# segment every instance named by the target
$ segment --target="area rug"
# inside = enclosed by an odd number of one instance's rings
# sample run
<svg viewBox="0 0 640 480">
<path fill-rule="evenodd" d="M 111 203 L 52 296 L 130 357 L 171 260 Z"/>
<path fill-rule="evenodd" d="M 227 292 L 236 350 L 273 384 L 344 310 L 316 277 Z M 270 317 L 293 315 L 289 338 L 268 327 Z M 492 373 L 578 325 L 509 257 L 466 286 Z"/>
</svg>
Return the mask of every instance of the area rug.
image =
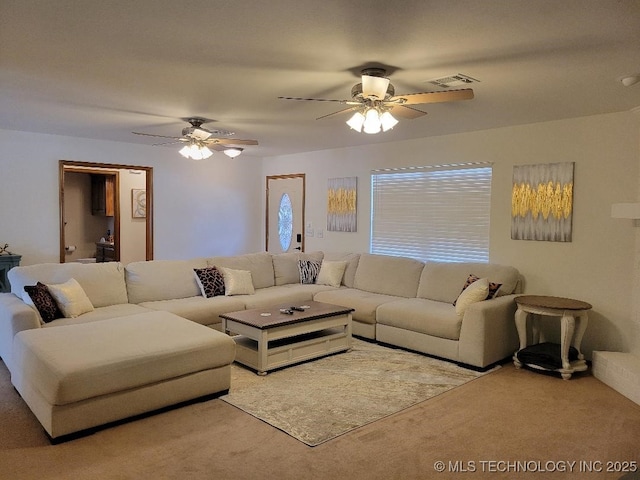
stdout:
<svg viewBox="0 0 640 480">
<path fill-rule="evenodd" d="M 232 365 L 231 388 L 228 394 L 220 397 L 224 401 L 281 430 L 310 446 L 316 446 L 354 429 L 398 412 L 484 375 L 490 372 L 478 372 L 460 367 L 454 364 L 403 350 L 391 348 L 354 338 L 352 350 L 271 372 L 265 376 L 258 376 L 252 371 L 236 364 Z"/>
</svg>

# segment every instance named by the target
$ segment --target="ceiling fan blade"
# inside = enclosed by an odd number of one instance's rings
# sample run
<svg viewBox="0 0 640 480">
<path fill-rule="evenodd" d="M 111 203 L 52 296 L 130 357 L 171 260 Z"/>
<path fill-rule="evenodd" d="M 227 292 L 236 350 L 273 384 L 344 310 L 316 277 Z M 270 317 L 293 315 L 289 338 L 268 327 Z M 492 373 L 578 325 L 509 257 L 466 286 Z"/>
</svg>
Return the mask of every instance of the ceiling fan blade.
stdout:
<svg viewBox="0 0 640 480">
<path fill-rule="evenodd" d="M 223 145 L 215 144 L 209 144 L 208 147 L 209 148 L 212 150 L 220 152 L 222 152 L 228 148 L 230 148 Z"/>
<path fill-rule="evenodd" d="M 348 100 L 329 99 L 313 98 L 291 97 L 280 97 L 282 96 L 276 98 L 281 99 L 288 100 L 309 101 L 334 102 L 346 104 L 349 104 L 354 103 Z"/>
<path fill-rule="evenodd" d="M 246 140 L 227 138 L 210 138 L 202 142 L 208 145 L 258 145 L 258 141 L 254 140 Z"/>
<path fill-rule="evenodd" d="M 411 94 L 399 95 L 392 97 L 389 101 L 397 101 L 402 104 L 407 105 L 445 102 L 471 99 L 475 97 L 472 89 L 458 89 L 460 90 L 455 90 L 436 92 L 415 93 Z"/>
<path fill-rule="evenodd" d="M 389 84 L 389 79 L 384 77 L 373 76 L 367 75 L 362 75 L 362 95 L 366 98 L 374 98 L 379 100 L 383 100 L 385 98 Z"/>
<path fill-rule="evenodd" d="M 172 145 L 186 142 L 188 140 L 184 139 L 180 139 L 173 141 L 169 142 L 165 142 L 152 144 L 152 146 L 161 146 Z"/>
<path fill-rule="evenodd" d="M 161 138 L 168 138 L 178 140 L 182 138 L 183 137 L 168 136 L 151 134 L 136 132 L 132 132 L 132 133 L 137 135 L 154 137 Z"/>
<path fill-rule="evenodd" d="M 350 112 L 358 109 L 361 108 L 361 104 L 357 104 L 359 105 L 354 106 L 341 110 L 316 118 L 316 120 L 324 119 L 332 116 Z"/>
<path fill-rule="evenodd" d="M 412 107 L 404 105 L 396 105 L 391 108 L 390 112 L 394 117 L 411 120 L 412 119 L 418 118 L 427 114 L 427 112 L 422 111 Z"/>
</svg>

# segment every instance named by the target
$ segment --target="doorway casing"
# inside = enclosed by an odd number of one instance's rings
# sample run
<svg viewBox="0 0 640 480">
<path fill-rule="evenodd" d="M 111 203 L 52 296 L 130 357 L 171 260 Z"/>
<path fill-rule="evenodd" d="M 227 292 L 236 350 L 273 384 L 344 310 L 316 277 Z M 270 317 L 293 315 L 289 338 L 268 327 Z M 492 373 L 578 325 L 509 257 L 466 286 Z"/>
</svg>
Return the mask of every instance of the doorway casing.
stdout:
<svg viewBox="0 0 640 480">
<path fill-rule="evenodd" d="M 301 253 L 305 251 L 305 208 L 306 186 L 306 174 L 302 173 L 294 174 L 274 175 L 266 177 L 266 197 L 265 228 L 265 251 L 269 251 L 270 223 L 270 198 L 269 191 L 271 182 L 274 181 L 286 179 L 295 179 L 297 178 L 302 180 L 301 216 L 300 249 Z"/>
</svg>

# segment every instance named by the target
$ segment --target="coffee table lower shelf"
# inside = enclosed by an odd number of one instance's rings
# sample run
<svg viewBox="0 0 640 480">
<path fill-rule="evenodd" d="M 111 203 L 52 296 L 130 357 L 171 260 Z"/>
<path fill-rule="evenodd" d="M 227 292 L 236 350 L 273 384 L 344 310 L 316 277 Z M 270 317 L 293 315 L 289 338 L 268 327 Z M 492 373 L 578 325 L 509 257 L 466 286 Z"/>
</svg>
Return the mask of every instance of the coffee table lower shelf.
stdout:
<svg viewBox="0 0 640 480">
<path fill-rule="evenodd" d="M 236 348 L 236 361 L 255 370 L 261 375 L 268 371 L 308 360 L 348 350 L 351 348 L 351 339 L 345 332 L 338 329 L 328 329 L 308 334 L 269 342 L 266 351 L 266 359 L 261 362 L 258 341 L 242 335 L 235 336 Z"/>
</svg>

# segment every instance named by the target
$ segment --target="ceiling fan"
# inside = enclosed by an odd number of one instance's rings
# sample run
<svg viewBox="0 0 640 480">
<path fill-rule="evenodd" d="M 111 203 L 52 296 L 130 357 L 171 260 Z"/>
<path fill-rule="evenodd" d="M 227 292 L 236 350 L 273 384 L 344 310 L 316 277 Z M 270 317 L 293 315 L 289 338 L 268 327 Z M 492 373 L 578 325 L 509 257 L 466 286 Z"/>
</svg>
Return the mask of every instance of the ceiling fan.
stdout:
<svg viewBox="0 0 640 480">
<path fill-rule="evenodd" d="M 353 129 L 367 133 L 376 133 L 389 130 L 398 123 L 395 117 L 406 119 L 412 119 L 420 117 L 427 113 L 412 106 L 415 105 L 472 99 L 474 94 L 472 89 L 464 89 L 396 95 L 394 87 L 386 76 L 386 70 L 382 68 L 366 68 L 361 71 L 362 81 L 351 88 L 351 100 L 291 97 L 278 97 L 279 99 L 290 100 L 335 102 L 349 106 L 347 108 L 316 118 L 321 119 L 345 113 L 356 112 L 346 123 Z"/>
<path fill-rule="evenodd" d="M 245 140 L 230 138 L 235 133 L 223 130 L 210 130 L 202 127 L 202 123 L 207 123 L 207 119 L 196 117 L 186 119 L 191 126 L 183 128 L 181 137 L 151 134 L 138 132 L 132 132 L 133 134 L 161 138 L 172 139 L 172 141 L 154 144 L 154 146 L 166 145 L 183 143 L 186 145 L 179 151 L 184 157 L 198 160 L 209 158 L 212 154 L 211 149 L 225 153 L 229 157 L 233 158 L 241 154 L 243 149 L 237 145 L 258 145 L 258 141 L 254 140 Z"/>
</svg>

